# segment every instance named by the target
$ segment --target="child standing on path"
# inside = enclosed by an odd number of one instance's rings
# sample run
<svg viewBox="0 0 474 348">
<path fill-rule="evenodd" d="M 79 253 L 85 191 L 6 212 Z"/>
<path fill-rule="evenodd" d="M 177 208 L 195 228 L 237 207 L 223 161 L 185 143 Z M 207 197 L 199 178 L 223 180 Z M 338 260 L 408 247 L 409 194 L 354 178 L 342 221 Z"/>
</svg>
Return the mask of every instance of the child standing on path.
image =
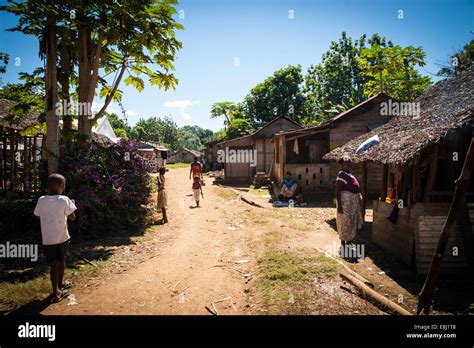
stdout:
<svg viewBox="0 0 474 348">
<path fill-rule="evenodd" d="M 65 259 L 68 247 L 70 243 L 70 236 L 68 232 L 67 219 L 72 221 L 76 218 L 74 211 L 77 209 L 74 203 L 66 196 L 62 195 L 64 191 L 66 183 L 66 179 L 61 174 L 51 174 L 48 178 L 48 195 L 40 197 L 34 210 L 34 214 L 40 219 L 42 238 L 42 242 L 46 259 L 50 265 L 50 276 L 53 292 L 53 302 L 58 302 L 69 294 L 66 289 L 68 284 L 63 283 L 64 272 L 65 268 Z"/>
<path fill-rule="evenodd" d="M 159 170 L 159 174 L 157 183 L 158 187 L 157 206 L 161 210 L 162 214 L 162 218 L 161 223 L 163 224 L 168 223 L 166 208 L 167 208 L 167 193 L 165 189 L 165 174 L 166 170 L 163 166 Z"/>
<path fill-rule="evenodd" d="M 200 195 L 203 199 L 203 195 L 202 186 L 200 181 L 200 177 L 196 176 L 197 177 L 194 177 L 193 185 L 192 186 L 194 199 L 196 202 L 196 207 L 199 207 L 200 197 Z"/>
</svg>

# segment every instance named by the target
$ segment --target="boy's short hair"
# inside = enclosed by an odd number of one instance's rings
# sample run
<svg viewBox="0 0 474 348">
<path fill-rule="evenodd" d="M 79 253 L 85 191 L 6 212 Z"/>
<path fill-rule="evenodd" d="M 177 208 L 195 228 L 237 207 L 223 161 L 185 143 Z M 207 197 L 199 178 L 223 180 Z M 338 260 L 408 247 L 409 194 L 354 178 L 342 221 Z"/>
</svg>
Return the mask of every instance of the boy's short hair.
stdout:
<svg viewBox="0 0 474 348">
<path fill-rule="evenodd" d="M 166 170 L 166 168 L 164 167 L 160 167 L 159 170 L 159 174 L 165 174 Z"/>
<path fill-rule="evenodd" d="M 56 184 L 61 185 L 61 184 L 65 185 L 66 184 L 66 180 L 64 176 L 60 174 L 56 173 L 49 175 L 48 180 L 48 185 L 51 184 Z"/>
<path fill-rule="evenodd" d="M 286 175 L 291 175 L 289 176 L 293 175 L 289 172 L 286 172 L 285 176 Z"/>
</svg>

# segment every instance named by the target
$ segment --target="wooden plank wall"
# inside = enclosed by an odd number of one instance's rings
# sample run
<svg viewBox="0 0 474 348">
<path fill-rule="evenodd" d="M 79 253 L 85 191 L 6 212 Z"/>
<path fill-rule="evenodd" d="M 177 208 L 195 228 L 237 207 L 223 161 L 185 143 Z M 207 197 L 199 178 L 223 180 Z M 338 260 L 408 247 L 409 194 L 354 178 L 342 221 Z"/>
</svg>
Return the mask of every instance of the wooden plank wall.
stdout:
<svg viewBox="0 0 474 348">
<path fill-rule="evenodd" d="M 436 216 L 431 216 L 423 215 L 419 217 L 415 230 L 417 274 L 425 274 L 428 272 L 432 258 L 436 250 L 442 228 L 446 220 L 446 215 Z M 453 273 L 462 272 L 466 270 L 468 266 L 459 225 L 455 224 L 451 233 L 447 246 L 446 251 L 443 257 L 440 270 L 441 273 Z M 453 255 L 453 247 L 457 247 L 458 256 Z"/>
<path fill-rule="evenodd" d="M 387 220 L 394 206 L 381 201 L 373 200 L 373 208 L 372 241 L 396 257 L 409 266 L 415 267 L 418 273 L 423 274 L 427 272 L 439 238 L 449 207 L 449 203 L 417 203 L 411 208 L 400 209 L 396 225 Z M 462 239 L 459 227 L 456 224 L 448 244 L 447 253 L 443 259 L 442 273 L 452 273 L 464 271 L 467 266 Z M 455 257 L 451 254 L 453 246 L 459 246 L 459 256 Z M 471 221 L 474 221 L 474 215 L 471 215 Z"/>
</svg>

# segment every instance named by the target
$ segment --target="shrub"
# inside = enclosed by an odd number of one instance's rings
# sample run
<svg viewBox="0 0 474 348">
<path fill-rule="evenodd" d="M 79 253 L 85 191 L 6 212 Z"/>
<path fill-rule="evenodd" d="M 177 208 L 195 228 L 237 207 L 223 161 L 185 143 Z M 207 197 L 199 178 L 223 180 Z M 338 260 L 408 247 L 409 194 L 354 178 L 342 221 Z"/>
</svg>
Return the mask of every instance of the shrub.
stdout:
<svg viewBox="0 0 474 348">
<path fill-rule="evenodd" d="M 135 234 L 142 233 L 148 222 L 150 210 L 148 205 L 150 192 L 150 177 L 140 157 L 137 153 L 135 144 L 130 141 L 123 140 L 118 144 L 107 147 L 97 145 L 86 148 L 70 143 L 64 147 L 61 155 L 59 172 L 67 178 L 66 195 L 73 199 L 78 209 L 76 213 L 77 219 L 75 223 L 71 224 L 71 232 L 76 232 L 81 236 L 100 236 L 106 234 L 116 234 L 120 233 Z"/>
</svg>

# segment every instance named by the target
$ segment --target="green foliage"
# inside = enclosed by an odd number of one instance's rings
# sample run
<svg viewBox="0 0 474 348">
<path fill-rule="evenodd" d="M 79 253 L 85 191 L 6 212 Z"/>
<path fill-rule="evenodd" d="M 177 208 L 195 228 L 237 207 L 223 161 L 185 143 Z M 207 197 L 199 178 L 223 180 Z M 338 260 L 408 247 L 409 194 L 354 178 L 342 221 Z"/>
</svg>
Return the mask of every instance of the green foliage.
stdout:
<svg viewBox="0 0 474 348">
<path fill-rule="evenodd" d="M 109 121 L 117 137 L 124 138 L 126 139 L 131 130 L 130 126 L 121 118 L 115 113 L 110 113 L 112 114 L 107 114 L 108 121 Z"/>
<path fill-rule="evenodd" d="M 375 43 L 369 48 L 364 48 L 358 61 L 363 71 L 362 74 L 369 79 L 364 88 L 364 94 L 368 97 L 375 95 L 383 90 L 388 95 L 398 100 L 405 101 L 411 101 L 420 95 L 431 83 L 431 79 L 427 76 L 423 76 L 416 70 L 416 66 L 424 67 L 426 54 L 421 48 L 412 46 L 402 47 L 398 45 L 385 47 Z"/>
<path fill-rule="evenodd" d="M 6 53 L 0 52 L 0 73 L 6 73 L 6 68 L 8 64 L 9 60 L 9 55 Z"/>
<path fill-rule="evenodd" d="M 251 134 L 254 130 L 254 128 L 252 125 L 250 120 L 245 118 L 239 118 L 237 117 L 232 119 L 226 131 L 226 139 L 232 139 L 240 137 Z"/>
<path fill-rule="evenodd" d="M 18 104 L 9 111 L 13 116 L 13 122 L 21 120 L 27 112 L 32 110 L 36 111 L 40 114 L 39 118 L 42 123 L 45 116 L 44 112 L 45 108 L 44 95 L 44 86 L 43 69 L 40 68 L 35 70 L 32 74 L 24 73 L 19 73 L 19 79 L 23 82 L 17 83 L 9 83 L 0 88 L 0 98 L 10 100 L 15 102 Z"/>
<path fill-rule="evenodd" d="M 306 97 L 304 123 L 320 123 L 325 121 L 341 112 L 358 104 L 364 100 L 364 85 L 367 80 L 361 73 L 361 68 L 356 61 L 360 54 L 361 50 L 365 47 L 366 35 L 362 35 L 359 39 L 355 40 L 347 36 L 346 32 L 342 32 L 341 37 L 338 41 L 332 41 L 329 50 L 322 55 L 321 63 L 310 67 L 305 78 L 304 88 L 303 89 Z"/>
<path fill-rule="evenodd" d="M 240 112 L 241 118 L 248 119 L 254 128 L 258 128 L 269 122 L 279 116 L 286 116 L 298 122 L 301 121 L 304 115 L 304 97 L 301 86 L 303 79 L 300 65 L 296 66 L 289 65 L 288 67 L 278 70 L 274 74 L 255 86 L 244 99 Z"/>
<path fill-rule="evenodd" d="M 0 237 L 7 239 L 7 237 L 16 238 L 20 238 L 26 235 L 31 235 L 38 231 L 38 226 L 35 220 L 33 213 L 34 208 L 39 195 L 18 195 L 3 197 L 0 201 L 0 214 L 2 217 L 0 220 Z"/>
<path fill-rule="evenodd" d="M 130 131 L 126 131 L 131 139 L 139 141 L 150 141 L 162 144 L 166 144 L 171 149 L 176 150 L 185 147 L 192 150 L 201 150 L 204 143 L 211 140 L 213 137 L 213 132 L 208 129 L 204 129 L 198 126 L 189 126 L 189 125 L 179 128 L 172 118 L 168 116 L 162 117 L 164 118 L 154 117 L 146 119 L 140 119 Z"/>
<path fill-rule="evenodd" d="M 452 77 L 457 75 L 473 67 L 474 65 L 474 40 L 472 40 L 465 45 L 464 45 L 463 49 L 451 55 L 449 64 L 447 64 L 441 67 L 437 74 L 439 76 Z"/>
<path fill-rule="evenodd" d="M 222 116 L 225 118 L 224 123 L 225 127 L 226 126 L 231 122 L 231 118 L 239 111 L 240 106 L 233 102 L 223 101 L 225 102 L 217 102 L 212 105 L 210 110 L 211 118 L 217 118 Z"/>
</svg>

